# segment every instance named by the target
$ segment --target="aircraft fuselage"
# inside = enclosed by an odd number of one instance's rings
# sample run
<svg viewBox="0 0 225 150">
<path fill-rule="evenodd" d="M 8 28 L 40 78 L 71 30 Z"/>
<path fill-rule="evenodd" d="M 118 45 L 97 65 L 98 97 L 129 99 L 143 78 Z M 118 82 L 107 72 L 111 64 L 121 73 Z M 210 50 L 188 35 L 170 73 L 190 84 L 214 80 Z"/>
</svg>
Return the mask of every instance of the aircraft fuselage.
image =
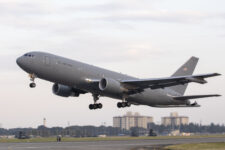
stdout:
<svg viewBox="0 0 225 150">
<path fill-rule="evenodd" d="M 89 80 L 100 80 L 103 78 L 108 78 L 113 79 L 119 81 L 125 80 L 138 79 L 137 78 L 104 69 L 77 61 L 65 58 L 51 54 L 47 53 L 39 52 L 33 52 L 26 54 L 31 56 L 22 56 L 19 58 L 17 60 L 18 65 L 25 71 L 30 74 L 34 74 L 37 77 L 51 82 L 73 87 L 84 91 L 109 97 L 122 100 L 125 98 L 129 102 L 133 104 L 140 104 L 147 105 L 155 107 L 174 106 L 179 105 L 186 105 L 189 101 L 182 101 L 174 100 L 170 95 L 174 95 L 179 96 L 179 94 L 172 90 L 168 88 L 161 89 L 157 89 L 153 90 L 149 88 L 146 89 L 142 92 L 137 94 L 129 95 L 124 95 L 123 93 L 113 94 L 109 94 L 105 93 L 99 89 L 99 86 L 94 84 L 90 84 Z"/>
</svg>

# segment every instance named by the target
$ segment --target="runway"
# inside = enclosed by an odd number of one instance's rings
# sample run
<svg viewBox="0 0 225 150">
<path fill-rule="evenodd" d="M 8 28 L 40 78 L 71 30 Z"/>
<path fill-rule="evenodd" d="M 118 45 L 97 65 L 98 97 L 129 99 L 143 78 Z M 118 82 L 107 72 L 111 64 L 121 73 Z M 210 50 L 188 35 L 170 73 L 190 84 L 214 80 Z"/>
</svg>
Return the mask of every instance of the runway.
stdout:
<svg viewBox="0 0 225 150">
<path fill-rule="evenodd" d="M 190 143 L 221 142 L 225 142 L 225 137 L 221 138 L 192 138 L 186 139 L 188 138 L 172 139 L 160 139 L 142 140 L 138 140 L 118 141 L 108 141 L 88 142 L 66 142 L 58 143 L 54 142 L 46 143 L 0 143 L 0 150 L 137 150 L 142 148 L 143 147 L 149 147 L 157 145 L 170 145 L 177 144 Z"/>
</svg>

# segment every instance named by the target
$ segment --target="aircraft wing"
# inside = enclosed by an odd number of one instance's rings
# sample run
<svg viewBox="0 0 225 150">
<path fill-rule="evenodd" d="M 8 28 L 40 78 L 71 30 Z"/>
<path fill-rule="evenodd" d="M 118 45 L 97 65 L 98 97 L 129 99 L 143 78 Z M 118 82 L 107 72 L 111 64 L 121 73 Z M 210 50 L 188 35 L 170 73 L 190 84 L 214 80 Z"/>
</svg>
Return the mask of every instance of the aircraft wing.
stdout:
<svg viewBox="0 0 225 150">
<path fill-rule="evenodd" d="M 128 89 L 131 89 L 136 90 L 141 92 L 142 91 L 147 88 L 156 89 L 162 88 L 179 85 L 183 85 L 191 82 L 195 82 L 197 83 L 204 84 L 208 82 L 205 79 L 205 78 L 217 76 L 222 75 L 218 73 L 211 73 L 209 74 L 192 75 L 184 76 L 180 76 L 164 78 L 143 79 L 131 80 L 124 80 L 120 82 Z"/>
<path fill-rule="evenodd" d="M 211 95 L 197 95 L 183 96 L 177 96 L 173 97 L 173 99 L 178 100 L 184 100 L 195 99 L 202 98 L 213 97 L 217 97 L 222 96 L 217 94 L 213 94 Z"/>
</svg>

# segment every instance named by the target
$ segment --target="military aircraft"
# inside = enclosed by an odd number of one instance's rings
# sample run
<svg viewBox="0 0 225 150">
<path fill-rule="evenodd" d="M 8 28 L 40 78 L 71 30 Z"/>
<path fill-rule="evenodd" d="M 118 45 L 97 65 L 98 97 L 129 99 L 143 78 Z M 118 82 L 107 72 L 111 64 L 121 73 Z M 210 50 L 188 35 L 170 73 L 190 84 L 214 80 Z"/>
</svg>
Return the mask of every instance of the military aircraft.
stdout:
<svg viewBox="0 0 225 150">
<path fill-rule="evenodd" d="M 91 65 L 43 52 L 29 52 L 18 58 L 16 61 L 19 66 L 28 73 L 31 81 L 30 86 L 32 88 L 36 87 L 35 78 L 43 79 L 54 83 L 52 89 L 54 94 L 64 97 L 77 97 L 81 94 L 92 93 L 94 103 L 89 105 L 89 109 L 100 109 L 104 106 L 100 103 L 97 103 L 100 97 L 109 97 L 123 101 L 116 104 L 118 108 L 130 107 L 132 105 L 146 105 L 154 107 L 201 107 L 196 102 L 192 102 L 189 100 L 193 99 L 222 96 L 217 94 L 203 95 L 184 95 L 186 89 L 189 83 L 193 82 L 201 84 L 208 83 L 205 79 L 210 77 L 219 76 L 219 73 L 213 73 L 196 75 L 192 75 L 199 59 L 193 56 L 170 77 L 141 79 L 104 69 Z"/>
</svg>

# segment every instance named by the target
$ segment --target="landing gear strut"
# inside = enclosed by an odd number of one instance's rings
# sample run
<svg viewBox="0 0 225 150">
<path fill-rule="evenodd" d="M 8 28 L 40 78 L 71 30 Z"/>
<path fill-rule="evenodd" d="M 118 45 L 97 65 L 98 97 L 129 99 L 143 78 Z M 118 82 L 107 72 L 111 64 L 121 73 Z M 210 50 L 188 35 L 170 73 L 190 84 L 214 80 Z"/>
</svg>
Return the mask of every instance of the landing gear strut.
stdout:
<svg viewBox="0 0 225 150">
<path fill-rule="evenodd" d="M 118 102 L 117 105 L 118 108 L 130 107 L 132 105 L 128 102 Z"/>
<path fill-rule="evenodd" d="M 35 88 L 36 87 L 36 83 L 34 82 L 36 77 L 34 74 L 29 74 L 30 80 L 33 82 L 29 84 L 30 88 Z"/>
<path fill-rule="evenodd" d="M 99 95 L 95 94 L 92 95 L 94 100 L 94 104 L 90 104 L 89 107 L 90 110 L 96 109 L 100 109 L 104 106 L 100 103 L 97 103 L 97 102 L 99 99 Z"/>
</svg>

